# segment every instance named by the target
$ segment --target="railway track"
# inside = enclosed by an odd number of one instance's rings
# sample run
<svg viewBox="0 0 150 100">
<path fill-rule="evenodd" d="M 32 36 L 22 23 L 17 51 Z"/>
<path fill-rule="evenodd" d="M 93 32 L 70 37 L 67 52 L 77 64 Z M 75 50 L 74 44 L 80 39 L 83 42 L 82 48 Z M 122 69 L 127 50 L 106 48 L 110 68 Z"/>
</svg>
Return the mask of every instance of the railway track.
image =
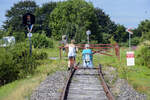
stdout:
<svg viewBox="0 0 150 100">
<path fill-rule="evenodd" d="M 94 68 L 81 68 L 79 67 L 70 72 L 70 74 L 66 82 L 66 84 L 63 91 L 61 96 L 60 99 L 61 100 L 114 100 L 114 98 L 109 90 L 109 89 L 105 82 L 102 74 L 101 65 L 98 66 L 100 67 Z M 79 66 L 79 65 L 80 64 L 76 65 Z"/>
</svg>

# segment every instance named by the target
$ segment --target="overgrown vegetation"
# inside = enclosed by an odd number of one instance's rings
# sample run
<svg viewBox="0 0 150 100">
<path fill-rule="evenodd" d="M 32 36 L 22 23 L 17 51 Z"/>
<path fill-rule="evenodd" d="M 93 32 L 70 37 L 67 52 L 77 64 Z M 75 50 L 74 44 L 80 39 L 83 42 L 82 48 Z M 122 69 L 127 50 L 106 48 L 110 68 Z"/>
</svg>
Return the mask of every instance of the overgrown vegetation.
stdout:
<svg viewBox="0 0 150 100">
<path fill-rule="evenodd" d="M 61 59 L 63 60 L 56 59 L 58 60 L 43 59 L 45 60 L 40 60 L 37 62 L 41 63 L 35 70 L 33 74 L 27 75 L 29 76 L 23 79 L 17 80 L 13 82 L 0 87 L 0 100 L 12 100 L 13 97 L 16 100 L 23 100 L 30 99 L 30 96 L 35 88 L 49 75 L 59 70 L 66 70 L 67 68 L 67 59 Z M 44 49 L 34 49 L 38 52 L 41 52 L 42 51 L 47 53 L 49 57 L 53 57 L 53 56 L 58 58 L 59 54 L 58 56 L 59 48 L 57 51 L 57 48 L 51 48 L 47 49 L 43 48 Z"/>
<path fill-rule="evenodd" d="M 22 42 L 24 43 L 18 43 L 14 46 L 5 48 L 0 48 L 0 78 L 1 82 L 0 84 L 2 84 L 10 82 L 20 78 L 23 78 L 30 74 L 32 74 L 37 66 L 38 62 L 36 61 L 40 59 L 45 59 L 47 58 L 47 54 L 44 52 L 38 52 L 33 50 L 32 52 L 32 56 L 30 55 L 29 48 L 29 44 L 28 46 L 26 42 Z"/>
<path fill-rule="evenodd" d="M 11 100 L 14 95 L 6 98 L 8 94 L 12 93 L 12 90 L 16 87 L 17 91 L 21 90 L 17 88 L 18 84 L 22 84 L 27 87 L 23 87 L 22 92 L 23 94 L 25 88 L 33 88 L 39 84 L 46 76 L 57 70 L 63 70 L 67 64 L 67 59 L 53 61 L 46 58 L 51 57 L 58 57 L 58 48 L 54 48 L 58 46 L 58 41 L 52 41 L 55 39 L 60 40 L 62 35 L 67 35 L 68 40 L 75 39 L 79 43 L 86 43 L 86 32 L 88 29 L 91 30 L 90 43 L 110 43 L 114 44 L 117 43 L 122 46 L 128 46 L 128 33 L 126 32 L 126 28 L 122 25 L 115 24 L 110 18 L 103 10 L 99 8 L 94 8 L 93 4 L 82 0 L 69 0 L 61 2 L 50 2 L 43 4 L 40 8 L 35 1 L 25 0 L 27 1 L 20 1 L 12 6 L 11 9 L 6 12 L 6 20 L 4 23 L 3 29 L 0 30 L 0 39 L 5 36 L 15 36 L 16 40 L 16 45 L 11 47 L 4 48 L 0 47 L 0 85 L 11 82 L 17 80 L 12 84 L 0 87 L 0 93 L 2 96 L 0 94 L 0 100 L 3 96 L 7 100 Z M 135 53 L 136 66 L 132 67 L 126 67 L 126 53 L 127 49 L 120 48 L 121 56 L 120 61 L 116 58 L 105 56 L 94 55 L 95 66 L 97 67 L 99 62 L 104 65 L 116 67 L 120 77 L 125 79 L 129 81 L 133 86 L 136 90 L 148 94 L 150 97 L 150 89 L 149 91 L 150 83 L 150 46 L 150 20 L 143 20 L 136 29 L 132 30 L 135 35 L 131 35 L 131 45 L 137 46 Z M 29 42 L 27 36 L 26 27 L 22 23 L 22 16 L 28 12 L 34 14 L 36 18 L 36 22 L 32 31 L 33 35 L 32 40 L 33 47 L 32 56 L 30 55 L 29 48 Z M 27 99 L 32 91 L 29 89 L 24 97 L 20 96 L 15 100 Z M 81 51 L 78 52 L 77 60 L 81 62 Z M 22 81 L 17 79 L 25 78 Z M 3 94 L 8 90 L 7 95 Z M 34 84 L 34 87 L 30 86 L 30 84 Z M 29 82 L 28 86 L 24 84 Z M 35 85 L 33 80 L 36 80 Z M 30 80 L 26 82 L 25 80 Z M 5 86 L 8 87 L 5 89 Z M 10 92 L 9 88 L 11 87 Z M 145 40 L 149 40 L 145 42 Z M 43 79 L 42 74 L 44 77 Z M 18 86 L 22 87 L 21 85 Z"/>
<path fill-rule="evenodd" d="M 138 55 L 137 56 L 139 60 L 138 59 L 138 63 L 141 65 L 146 66 L 149 68 L 150 68 L 150 41 L 145 41 L 139 45 L 138 50 L 139 48 Z"/>
<path fill-rule="evenodd" d="M 34 34 L 32 38 L 32 43 L 35 48 L 52 48 L 53 46 L 53 41 L 49 38 L 45 35 L 47 34 Z"/>
<path fill-rule="evenodd" d="M 142 55 L 141 57 L 144 57 L 144 53 L 142 53 L 140 52 L 142 48 L 136 48 L 135 53 L 135 66 L 127 66 L 126 55 L 127 50 L 128 52 L 128 48 L 126 48 L 122 47 L 120 51 L 120 61 L 119 61 L 116 56 L 116 59 L 115 57 L 111 57 L 103 55 L 99 56 L 97 55 L 93 56 L 95 57 L 95 64 L 101 63 L 104 69 L 105 69 L 106 65 L 107 67 L 111 66 L 115 68 L 116 68 L 118 75 L 116 75 L 120 78 L 126 79 L 131 86 L 139 92 L 142 93 L 146 94 L 148 96 L 148 100 L 150 99 L 150 88 L 149 90 L 150 84 L 150 73 L 149 75 L 150 70 L 149 67 L 142 64 L 143 60 L 141 62 L 141 58 L 140 59 L 139 54 Z M 146 62 L 148 60 L 147 58 Z"/>
</svg>

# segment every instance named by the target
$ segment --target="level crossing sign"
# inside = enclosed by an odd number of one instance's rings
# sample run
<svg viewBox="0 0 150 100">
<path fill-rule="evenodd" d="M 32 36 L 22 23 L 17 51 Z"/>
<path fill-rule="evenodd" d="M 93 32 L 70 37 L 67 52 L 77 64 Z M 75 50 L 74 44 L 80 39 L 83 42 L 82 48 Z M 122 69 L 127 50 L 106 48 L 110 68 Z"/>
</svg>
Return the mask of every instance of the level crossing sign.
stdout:
<svg viewBox="0 0 150 100">
<path fill-rule="evenodd" d="M 134 52 L 132 51 L 130 51 L 126 53 L 127 62 L 127 66 L 134 66 L 135 65 Z"/>
<path fill-rule="evenodd" d="M 134 29 L 130 28 L 125 31 L 129 33 L 129 34 L 133 34 L 133 31 L 132 30 Z"/>
</svg>

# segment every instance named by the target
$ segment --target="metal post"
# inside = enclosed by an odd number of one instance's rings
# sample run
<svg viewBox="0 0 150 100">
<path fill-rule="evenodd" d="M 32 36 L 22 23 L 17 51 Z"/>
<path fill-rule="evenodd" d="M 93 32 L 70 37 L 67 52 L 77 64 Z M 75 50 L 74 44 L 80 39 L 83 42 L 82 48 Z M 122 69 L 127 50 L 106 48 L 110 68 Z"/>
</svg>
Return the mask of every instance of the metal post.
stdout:
<svg viewBox="0 0 150 100">
<path fill-rule="evenodd" d="M 32 56 L 32 46 L 31 37 L 29 37 L 30 49 L 30 56 Z"/>
<path fill-rule="evenodd" d="M 89 43 L 89 34 L 87 38 L 88 38 L 88 45 Z"/>
<path fill-rule="evenodd" d="M 134 33 L 131 31 L 131 27 L 130 29 L 128 29 L 125 31 L 129 33 L 129 49 L 131 52 L 131 35 Z"/>
<path fill-rule="evenodd" d="M 29 42 L 30 48 L 29 52 L 30 50 L 30 56 L 32 56 L 32 40 L 31 42 L 32 33 L 29 32 L 27 35 L 29 38 Z"/>
<path fill-rule="evenodd" d="M 129 49 L 131 52 L 131 34 L 129 32 Z"/>
<path fill-rule="evenodd" d="M 89 36 L 91 33 L 91 31 L 89 30 L 87 31 L 86 31 L 88 43 L 89 45 Z"/>
</svg>

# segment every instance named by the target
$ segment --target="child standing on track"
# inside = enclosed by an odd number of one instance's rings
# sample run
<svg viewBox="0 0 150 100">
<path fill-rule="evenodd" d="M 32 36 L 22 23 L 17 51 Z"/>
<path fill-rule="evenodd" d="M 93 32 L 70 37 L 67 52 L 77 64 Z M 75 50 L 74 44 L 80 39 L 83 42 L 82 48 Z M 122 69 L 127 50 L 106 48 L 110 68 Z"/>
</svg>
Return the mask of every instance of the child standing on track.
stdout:
<svg viewBox="0 0 150 100">
<path fill-rule="evenodd" d="M 65 47 L 68 47 L 68 60 L 69 58 L 68 63 L 68 69 L 69 71 L 71 66 L 72 68 L 73 67 L 75 63 L 76 54 L 77 48 L 74 43 L 75 41 L 76 40 L 71 40 L 71 43 L 66 45 Z M 73 65 L 73 66 L 72 66 L 72 65 Z"/>
<path fill-rule="evenodd" d="M 85 44 L 85 48 L 82 52 L 83 66 L 83 67 L 87 67 L 92 68 L 93 66 L 93 53 L 91 49 L 89 49 L 89 44 Z"/>
</svg>

